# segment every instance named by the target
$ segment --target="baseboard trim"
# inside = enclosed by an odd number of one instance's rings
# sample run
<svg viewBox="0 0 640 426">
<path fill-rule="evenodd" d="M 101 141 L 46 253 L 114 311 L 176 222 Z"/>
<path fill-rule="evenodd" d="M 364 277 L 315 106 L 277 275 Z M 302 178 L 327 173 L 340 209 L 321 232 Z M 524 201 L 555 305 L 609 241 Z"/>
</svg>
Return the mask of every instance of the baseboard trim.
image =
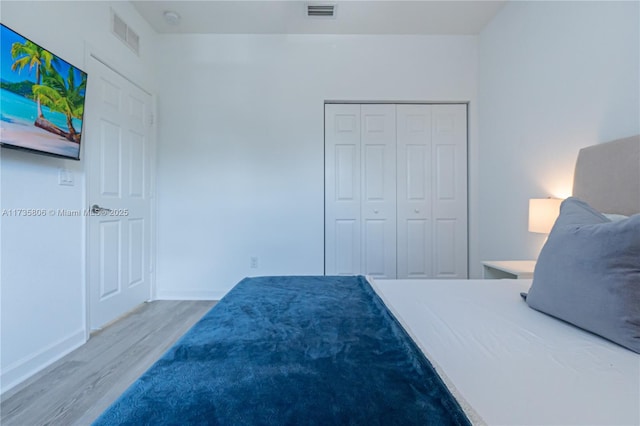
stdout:
<svg viewBox="0 0 640 426">
<path fill-rule="evenodd" d="M 219 300 L 227 293 L 223 291 L 197 290 L 168 290 L 156 289 L 156 300 Z"/>
<path fill-rule="evenodd" d="M 45 368 L 74 350 L 86 343 L 86 338 L 85 329 L 83 328 L 47 346 L 42 349 L 15 362 L 5 368 L 0 374 L 0 394 L 2 394 L 18 385 Z"/>
</svg>

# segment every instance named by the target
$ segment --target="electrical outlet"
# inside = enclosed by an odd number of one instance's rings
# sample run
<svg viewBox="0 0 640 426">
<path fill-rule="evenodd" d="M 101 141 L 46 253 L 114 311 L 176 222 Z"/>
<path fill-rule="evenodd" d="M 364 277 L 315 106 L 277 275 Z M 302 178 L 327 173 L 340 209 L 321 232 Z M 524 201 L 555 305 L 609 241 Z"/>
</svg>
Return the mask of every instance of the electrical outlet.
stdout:
<svg viewBox="0 0 640 426">
<path fill-rule="evenodd" d="M 258 267 L 258 257 L 254 256 L 250 257 L 250 268 L 255 269 L 259 268 Z"/>
</svg>

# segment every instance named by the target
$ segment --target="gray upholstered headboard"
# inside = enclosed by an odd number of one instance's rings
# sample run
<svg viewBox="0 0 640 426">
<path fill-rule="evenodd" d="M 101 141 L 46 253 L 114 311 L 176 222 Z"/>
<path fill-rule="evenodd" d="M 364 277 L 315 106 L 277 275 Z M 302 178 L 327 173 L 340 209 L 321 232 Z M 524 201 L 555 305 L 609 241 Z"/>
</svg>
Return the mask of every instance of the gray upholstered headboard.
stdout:
<svg viewBox="0 0 640 426">
<path fill-rule="evenodd" d="M 629 215 L 640 213 L 640 135 L 583 148 L 579 151 L 574 175 L 573 196 L 585 201 L 597 210 L 602 212 Z"/>
</svg>

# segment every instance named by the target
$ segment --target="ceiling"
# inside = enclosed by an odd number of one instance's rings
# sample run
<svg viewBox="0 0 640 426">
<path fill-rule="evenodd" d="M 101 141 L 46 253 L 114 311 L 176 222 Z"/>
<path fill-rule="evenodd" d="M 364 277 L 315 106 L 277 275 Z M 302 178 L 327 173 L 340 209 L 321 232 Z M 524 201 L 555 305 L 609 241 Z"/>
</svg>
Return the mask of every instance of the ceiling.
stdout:
<svg viewBox="0 0 640 426">
<path fill-rule="evenodd" d="M 257 1 L 237 0 L 233 1 L 203 0 L 144 1 L 132 1 L 133 5 L 158 33 L 170 34 L 191 33 L 235 34 L 448 34 L 477 35 L 508 0 L 469 0 L 420 0 L 404 1 L 370 0 L 332 1 L 265 0 Z M 307 4 L 336 4 L 335 17 L 331 18 L 305 16 Z M 175 12 L 181 17 L 177 25 L 168 24 L 162 15 L 166 10 Z"/>
</svg>

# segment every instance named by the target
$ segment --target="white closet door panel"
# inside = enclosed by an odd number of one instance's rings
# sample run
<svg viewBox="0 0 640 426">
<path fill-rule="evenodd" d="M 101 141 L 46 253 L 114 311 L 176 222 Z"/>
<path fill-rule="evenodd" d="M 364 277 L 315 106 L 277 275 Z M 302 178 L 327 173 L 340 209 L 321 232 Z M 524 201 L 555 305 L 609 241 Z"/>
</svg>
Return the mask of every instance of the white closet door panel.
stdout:
<svg viewBox="0 0 640 426">
<path fill-rule="evenodd" d="M 361 184 L 360 105 L 352 104 L 348 105 L 329 104 L 325 106 L 325 273 L 329 275 L 342 274 L 359 274 L 361 266 Z"/>
<path fill-rule="evenodd" d="M 397 105 L 397 252 L 398 278 L 427 278 L 432 276 L 432 263 L 431 200 L 432 196 L 431 185 L 431 149 L 432 105 Z"/>
<path fill-rule="evenodd" d="M 364 146 L 364 169 L 365 173 L 364 188 L 365 202 L 382 202 L 382 204 L 389 199 L 389 188 L 385 184 L 389 183 L 388 168 L 388 158 L 392 149 L 387 145 L 378 144 L 374 145 L 368 144 Z"/>
<path fill-rule="evenodd" d="M 334 221 L 334 235 L 335 247 L 333 259 L 335 270 L 331 273 L 337 275 L 352 275 L 358 273 L 360 264 L 359 241 L 359 221 L 350 219 L 342 220 L 339 219 Z"/>
<path fill-rule="evenodd" d="M 359 200 L 359 175 L 359 159 L 358 146 L 351 144 L 343 144 L 339 145 L 335 145 L 333 155 L 335 174 L 335 201 L 347 204 L 351 202 L 357 203 Z"/>
<path fill-rule="evenodd" d="M 406 237 L 406 244 L 398 248 L 399 257 L 397 262 L 400 266 L 401 253 L 406 253 L 403 258 L 403 267 L 402 276 L 399 268 L 398 278 L 426 278 L 432 276 L 431 247 L 431 222 L 427 219 L 409 219 L 403 223 L 399 223 L 399 226 L 406 225 L 402 232 Z M 401 237 L 398 237 L 399 242 Z"/>
<path fill-rule="evenodd" d="M 364 225 L 362 229 L 363 273 L 372 276 L 382 278 L 396 278 L 396 128 L 395 105 L 383 104 L 385 105 L 361 105 L 362 192 L 362 218 Z"/>
<path fill-rule="evenodd" d="M 455 202 L 458 197 L 456 189 L 456 182 L 459 178 L 456 175 L 456 158 L 457 150 L 455 145 L 445 144 L 436 144 L 434 153 L 435 161 L 435 198 L 441 202 L 451 201 Z M 447 205 L 443 204 L 444 208 Z"/>
<path fill-rule="evenodd" d="M 389 221 L 384 219 L 380 220 L 374 219 L 365 219 L 364 224 L 364 236 L 365 242 L 364 247 L 364 269 L 367 275 L 379 277 L 391 278 L 388 270 L 387 253 L 389 245 L 385 238 L 388 233 L 387 231 L 390 225 Z"/>
<path fill-rule="evenodd" d="M 409 203 L 428 203 L 429 185 L 428 163 L 429 155 L 429 145 L 413 143 L 398 147 L 404 150 L 403 157 L 405 169 L 402 177 L 404 178 L 403 189 L 406 189 L 403 200 Z"/>
<path fill-rule="evenodd" d="M 467 149 L 466 142 L 467 138 L 466 105 L 434 105 L 432 119 L 432 186 L 433 190 L 432 209 L 435 236 L 433 249 L 435 256 L 435 277 L 466 278 L 467 274 Z"/>
<path fill-rule="evenodd" d="M 434 242 L 436 247 L 434 259 L 436 273 L 435 276 L 441 278 L 458 277 L 459 270 L 458 259 L 461 254 L 457 252 L 459 245 L 456 236 L 456 232 L 459 227 L 456 219 L 437 219 L 434 221 L 435 229 L 435 240 Z"/>
</svg>

